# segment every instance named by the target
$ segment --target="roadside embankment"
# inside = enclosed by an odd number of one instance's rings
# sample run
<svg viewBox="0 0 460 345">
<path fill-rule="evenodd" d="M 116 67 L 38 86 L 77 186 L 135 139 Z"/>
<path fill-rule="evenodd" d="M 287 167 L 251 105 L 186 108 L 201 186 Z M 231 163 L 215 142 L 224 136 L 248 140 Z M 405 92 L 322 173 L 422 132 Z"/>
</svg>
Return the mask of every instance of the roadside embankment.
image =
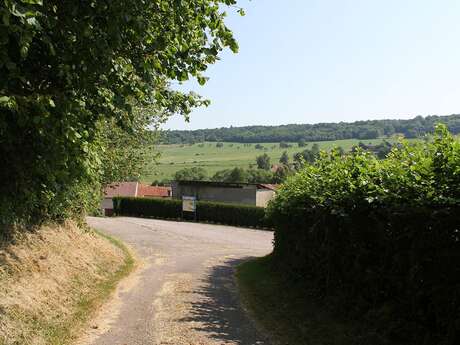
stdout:
<svg viewBox="0 0 460 345">
<path fill-rule="evenodd" d="M 0 242 L 0 345 L 27 344 L 34 345 L 51 344 L 68 344 L 77 337 L 80 329 L 90 318 L 98 307 L 109 295 L 119 280 L 130 272 L 134 265 L 133 258 L 125 247 L 117 241 L 91 230 L 82 230 L 70 221 L 62 225 L 45 226 L 34 232 L 18 233 L 12 240 Z"/>
</svg>

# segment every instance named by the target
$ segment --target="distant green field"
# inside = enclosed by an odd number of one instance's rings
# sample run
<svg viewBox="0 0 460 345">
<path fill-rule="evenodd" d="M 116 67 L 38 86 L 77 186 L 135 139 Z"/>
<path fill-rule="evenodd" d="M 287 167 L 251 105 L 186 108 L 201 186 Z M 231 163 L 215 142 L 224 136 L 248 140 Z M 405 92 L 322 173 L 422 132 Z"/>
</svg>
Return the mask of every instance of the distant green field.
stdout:
<svg viewBox="0 0 460 345">
<path fill-rule="evenodd" d="M 220 170 L 238 167 L 249 168 L 251 164 L 255 164 L 256 156 L 266 153 L 270 156 L 272 164 L 277 163 L 282 153 L 287 151 L 291 159 L 294 153 L 299 152 L 307 148 L 311 148 L 314 142 L 310 142 L 306 147 L 300 147 L 295 143 L 291 143 L 292 148 L 280 148 L 278 143 L 261 143 L 260 145 L 264 146 L 264 150 L 255 149 L 255 144 L 231 143 L 223 143 L 224 147 L 218 148 L 215 142 L 205 142 L 207 143 L 195 144 L 160 145 L 158 148 L 161 153 L 158 163 L 150 168 L 150 173 L 142 177 L 142 180 L 149 183 L 155 180 L 170 179 L 174 176 L 175 172 L 181 169 L 197 166 L 205 168 L 210 176 Z M 352 139 L 348 140 L 328 141 L 317 142 L 321 150 L 329 150 L 335 146 L 341 146 L 348 152 L 352 146 L 356 145 L 361 141 L 366 144 L 370 143 L 374 145 L 380 143 L 384 139 L 365 140 Z M 386 139 L 392 143 L 395 139 Z"/>
</svg>

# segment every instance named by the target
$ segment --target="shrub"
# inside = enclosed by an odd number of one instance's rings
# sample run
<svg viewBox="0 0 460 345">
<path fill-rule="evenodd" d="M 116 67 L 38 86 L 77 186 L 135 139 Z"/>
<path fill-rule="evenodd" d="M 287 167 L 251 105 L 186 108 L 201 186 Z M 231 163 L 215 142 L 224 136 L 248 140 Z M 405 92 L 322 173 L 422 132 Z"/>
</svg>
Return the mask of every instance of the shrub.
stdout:
<svg viewBox="0 0 460 345">
<path fill-rule="evenodd" d="M 279 145 L 280 148 L 289 148 L 293 146 L 285 142 L 280 142 Z"/>
<path fill-rule="evenodd" d="M 394 343 L 453 344 L 460 342 L 460 143 L 453 138 L 443 126 L 438 125 L 433 142 L 410 145 L 406 143 L 392 149 L 387 158 L 380 161 L 372 154 L 359 150 L 343 157 L 336 151 L 321 154 L 319 159 L 288 180 L 277 193 L 277 198 L 270 204 L 268 212 L 275 226 L 275 242 L 274 257 L 279 268 L 293 279 L 309 282 L 332 306 L 350 312 L 354 318 L 363 315 L 362 319 Z"/>
<path fill-rule="evenodd" d="M 266 228 L 270 225 L 265 216 L 265 209 L 260 207 L 245 205 L 208 202 L 202 201 L 197 201 L 197 221 L 210 222 L 236 226 Z M 165 219 L 193 219 L 193 214 L 182 213 L 182 200 L 170 199 L 116 197 L 114 200 L 114 211 L 116 215 L 132 216 Z"/>
</svg>

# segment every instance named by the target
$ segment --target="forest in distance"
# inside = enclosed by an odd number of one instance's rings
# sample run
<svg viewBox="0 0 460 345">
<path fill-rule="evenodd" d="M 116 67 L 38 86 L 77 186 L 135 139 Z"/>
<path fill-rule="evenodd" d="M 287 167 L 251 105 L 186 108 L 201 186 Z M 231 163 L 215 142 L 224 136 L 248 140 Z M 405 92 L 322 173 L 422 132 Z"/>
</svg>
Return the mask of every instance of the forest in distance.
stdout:
<svg viewBox="0 0 460 345">
<path fill-rule="evenodd" d="M 204 142 L 262 143 L 283 142 L 296 142 L 303 141 L 308 142 L 353 139 L 367 140 L 398 135 L 408 138 L 417 138 L 432 132 L 436 123 L 445 123 L 452 134 L 456 135 L 460 133 L 460 114 L 442 116 L 434 115 L 424 117 L 418 116 L 412 119 L 404 120 L 387 119 L 383 120 L 371 120 L 351 122 L 307 124 L 294 124 L 274 126 L 260 126 L 226 127 L 211 129 L 185 130 L 166 130 L 162 132 L 161 144 L 190 144 Z"/>
</svg>

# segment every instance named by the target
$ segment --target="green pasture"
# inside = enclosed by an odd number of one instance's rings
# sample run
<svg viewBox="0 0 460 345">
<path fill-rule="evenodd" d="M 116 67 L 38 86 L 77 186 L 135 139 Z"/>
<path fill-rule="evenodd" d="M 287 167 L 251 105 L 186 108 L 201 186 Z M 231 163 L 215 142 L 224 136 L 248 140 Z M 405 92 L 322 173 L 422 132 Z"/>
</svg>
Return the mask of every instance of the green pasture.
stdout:
<svg viewBox="0 0 460 345">
<path fill-rule="evenodd" d="M 296 153 L 312 147 L 315 142 L 309 142 L 306 147 L 298 147 L 297 143 L 289 143 L 293 146 L 289 148 L 280 148 L 279 143 L 260 143 L 265 149 L 255 149 L 256 143 L 249 144 L 239 143 L 223 143 L 223 147 L 216 147 L 216 142 L 204 142 L 206 143 L 190 144 L 161 145 L 156 148 L 160 151 L 160 157 L 157 161 L 157 163 L 149 168 L 149 173 L 142 177 L 142 180 L 149 183 L 155 180 L 171 179 L 178 170 L 197 166 L 205 168 L 210 176 L 220 170 L 237 167 L 248 168 L 255 164 L 256 156 L 266 153 L 270 156 L 272 164 L 278 163 L 279 159 L 284 151 L 287 151 L 291 160 L 293 155 Z M 319 146 L 321 150 L 329 150 L 336 146 L 341 146 L 344 150 L 349 151 L 352 146 L 356 145 L 361 141 L 366 144 L 377 144 L 383 141 L 384 139 L 362 140 L 352 139 L 347 140 L 327 141 L 316 142 Z M 385 139 L 393 142 L 397 139 Z"/>
</svg>

